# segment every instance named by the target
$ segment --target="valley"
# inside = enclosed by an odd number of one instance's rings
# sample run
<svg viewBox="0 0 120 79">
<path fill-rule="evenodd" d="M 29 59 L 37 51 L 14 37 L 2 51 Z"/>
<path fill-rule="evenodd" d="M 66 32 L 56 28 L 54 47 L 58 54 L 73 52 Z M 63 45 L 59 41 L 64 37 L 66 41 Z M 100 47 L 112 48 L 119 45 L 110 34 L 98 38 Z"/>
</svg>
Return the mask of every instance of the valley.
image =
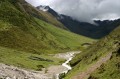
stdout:
<svg viewBox="0 0 120 79">
<path fill-rule="evenodd" d="M 51 64 L 54 66 L 50 66 L 43 68 L 39 71 L 32 70 L 28 69 L 24 69 L 19 67 L 15 67 L 11 65 L 0 64 L 0 78 L 5 79 L 59 79 L 59 75 L 57 74 L 66 73 L 69 71 L 67 70 L 72 70 L 68 68 L 71 67 L 67 65 L 71 59 L 71 56 L 72 58 L 74 54 L 78 54 L 80 52 L 78 51 L 71 51 L 73 52 L 69 52 L 62 54 L 64 53 L 57 54 L 52 56 L 56 58 L 56 59 L 59 58 L 62 60 L 66 60 L 65 61 L 62 65 L 62 61 L 58 66 L 57 64 L 55 65 Z M 51 55 L 50 57 L 52 57 Z"/>
<path fill-rule="evenodd" d="M 40 5 L 34 6 L 28 3 L 27 0 L 0 0 L 0 79 L 120 79 L 120 43 L 120 19 L 110 20 L 92 20 L 94 24 L 93 24 L 89 22 L 83 22 L 76 19 L 71 16 L 66 15 L 57 13 L 55 10 L 48 6 Z"/>
</svg>

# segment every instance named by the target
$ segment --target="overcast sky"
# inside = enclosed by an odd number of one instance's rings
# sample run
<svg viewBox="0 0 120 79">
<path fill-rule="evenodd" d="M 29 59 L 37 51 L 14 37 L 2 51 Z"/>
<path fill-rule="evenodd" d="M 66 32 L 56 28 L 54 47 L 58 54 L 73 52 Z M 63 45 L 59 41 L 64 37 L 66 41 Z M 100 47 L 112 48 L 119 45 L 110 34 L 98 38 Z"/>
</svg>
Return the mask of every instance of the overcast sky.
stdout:
<svg viewBox="0 0 120 79">
<path fill-rule="evenodd" d="M 91 20 L 96 19 L 104 20 L 109 19 L 111 20 L 120 18 L 120 0 L 25 0 L 27 1 L 33 5 L 35 6 L 42 5 L 48 5 L 56 11 L 61 14 L 64 14 L 70 16 L 75 19 L 80 20 L 78 21 L 93 22 L 93 21 Z"/>
</svg>

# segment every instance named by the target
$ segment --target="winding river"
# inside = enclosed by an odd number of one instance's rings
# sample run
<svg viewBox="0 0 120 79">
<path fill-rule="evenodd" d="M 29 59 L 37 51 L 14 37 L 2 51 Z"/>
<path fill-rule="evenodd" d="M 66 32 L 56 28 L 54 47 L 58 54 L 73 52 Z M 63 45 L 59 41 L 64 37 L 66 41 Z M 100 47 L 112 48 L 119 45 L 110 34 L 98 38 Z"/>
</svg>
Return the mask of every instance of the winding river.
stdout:
<svg viewBox="0 0 120 79">
<path fill-rule="evenodd" d="M 62 72 L 58 74 L 56 74 L 56 79 L 59 79 L 59 75 L 63 73 L 67 74 L 68 72 L 68 71 L 72 69 L 72 67 L 67 64 L 71 61 L 75 54 L 81 53 L 79 52 L 81 51 L 77 52 L 72 52 L 68 54 L 67 62 L 66 60 L 62 65 L 63 67 L 67 68 L 67 70 Z"/>
<path fill-rule="evenodd" d="M 63 59 L 66 59 L 66 61 L 60 65 L 54 66 L 49 67 L 47 70 L 48 70 L 46 74 L 44 70 L 43 71 L 39 71 L 29 70 L 24 69 L 12 66 L 0 63 L 0 78 L 11 79 L 19 79 L 17 78 L 22 79 L 26 79 L 24 78 L 31 79 L 29 78 L 34 79 L 53 79 L 53 77 L 57 79 L 59 79 L 59 75 L 63 73 L 67 74 L 70 69 L 71 71 L 72 67 L 67 64 L 72 60 L 72 59 L 75 55 L 76 54 L 81 52 L 77 52 L 73 51 L 75 52 L 71 52 L 56 54 L 55 58 L 56 57 Z"/>
</svg>

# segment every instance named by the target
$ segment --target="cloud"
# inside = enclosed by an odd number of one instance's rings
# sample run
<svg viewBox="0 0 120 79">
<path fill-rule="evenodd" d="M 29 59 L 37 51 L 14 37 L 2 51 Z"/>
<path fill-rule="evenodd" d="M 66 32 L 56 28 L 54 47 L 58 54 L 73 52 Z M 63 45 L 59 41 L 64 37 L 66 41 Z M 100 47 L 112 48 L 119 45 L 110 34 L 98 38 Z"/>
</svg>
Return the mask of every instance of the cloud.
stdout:
<svg viewBox="0 0 120 79">
<path fill-rule="evenodd" d="M 92 24 L 94 18 L 95 19 L 99 19 L 104 20 L 109 19 L 111 20 L 120 18 L 120 0 L 26 0 L 28 1 L 34 5 L 36 6 L 39 5 L 48 5 L 53 8 L 53 9 L 59 13 L 64 14 L 70 16 L 75 19 L 80 21 L 87 22 L 91 22 Z"/>
<path fill-rule="evenodd" d="M 49 4 L 53 3 L 54 0 L 25 0 L 34 6 L 45 5 L 51 5 Z"/>
</svg>

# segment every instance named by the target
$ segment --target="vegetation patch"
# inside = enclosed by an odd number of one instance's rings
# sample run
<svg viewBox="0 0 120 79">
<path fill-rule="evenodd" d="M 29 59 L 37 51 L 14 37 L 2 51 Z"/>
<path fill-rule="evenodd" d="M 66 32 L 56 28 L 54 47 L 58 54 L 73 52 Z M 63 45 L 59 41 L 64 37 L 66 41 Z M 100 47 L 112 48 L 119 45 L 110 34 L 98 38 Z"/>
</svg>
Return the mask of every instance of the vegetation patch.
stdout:
<svg viewBox="0 0 120 79">
<path fill-rule="evenodd" d="M 93 73 L 92 73 L 90 77 L 93 77 L 97 79 L 119 79 L 120 77 L 120 73 L 119 75 L 120 71 L 120 63 L 119 59 L 120 61 L 120 56 L 118 55 L 119 51 L 119 50 L 115 52 L 114 52 L 112 57 L 111 60 L 110 60 L 106 63 L 104 64 Z"/>
<path fill-rule="evenodd" d="M 38 57 L 32 56 L 28 57 L 33 60 L 42 61 L 53 62 L 55 61 L 52 60 L 46 59 Z"/>
<path fill-rule="evenodd" d="M 66 60 L 62 59 L 56 58 L 55 57 L 47 55 L 41 54 L 41 55 L 29 53 L 30 52 L 26 52 L 12 49 L 3 47 L 0 47 L 0 63 L 9 64 L 7 65 L 12 65 L 22 68 L 30 69 L 39 70 L 42 68 L 46 68 L 53 65 L 59 65 L 64 61 Z M 32 56 L 35 57 L 35 60 L 29 59 L 31 58 L 28 58 Z M 45 61 L 40 61 L 43 60 Z M 49 61 L 52 60 L 54 61 Z"/>
<path fill-rule="evenodd" d="M 60 75 L 59 73 L 59 79 L 63 79 L 65 77 L 65 73 L 61 73 Z"/>
</svg>

